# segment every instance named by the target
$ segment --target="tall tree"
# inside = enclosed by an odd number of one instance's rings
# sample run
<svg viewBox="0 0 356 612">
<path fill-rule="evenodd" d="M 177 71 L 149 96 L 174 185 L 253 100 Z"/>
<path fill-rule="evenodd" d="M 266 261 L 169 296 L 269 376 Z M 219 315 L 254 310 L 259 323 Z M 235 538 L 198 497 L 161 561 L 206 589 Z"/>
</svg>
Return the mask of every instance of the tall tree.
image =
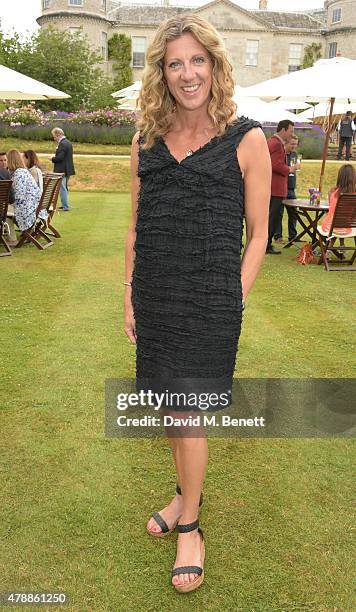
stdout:
<svg viewBox="0 0 356 612">
<path fill-rule="evenodd" d="M 72 34 L 66 31 L 59 31 L 53 28 L 45 28 L 34 34 L 28 41 L 22 41 L 17 34 L 9 38 L 2 37 L 1 41 L 0 54 L 5 65 L 67 93 L 72 97 L 70 99 L 44 102 L 38 105 L 45 109 L 55 108 L 60 110 L 73 111 L 83 108 L 92 108 L 96 90 L 101 87 L 107 90 L 111 88 L 98 65 L 102 60 L 101 55 L 92 50 L 86 37 L 79 34 Z M 105 101 L 101 95 L 100 101 L 108 103 L 112 101 L 106 96 Z"/>
</svg>

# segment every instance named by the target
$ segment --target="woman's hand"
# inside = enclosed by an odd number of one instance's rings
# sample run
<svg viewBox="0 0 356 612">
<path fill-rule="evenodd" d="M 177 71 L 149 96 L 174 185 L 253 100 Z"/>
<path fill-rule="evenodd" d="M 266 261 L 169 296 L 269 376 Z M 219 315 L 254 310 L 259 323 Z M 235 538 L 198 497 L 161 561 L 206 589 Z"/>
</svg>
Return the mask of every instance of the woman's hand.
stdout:
<svg viewBox="0 0 356 612">
<path fill-rule="evenodd" d="M 129 291 L 125 294 L 124 311 L 124 330 L 131 343 L 136 344 L 136 325 L 132 303 L 131 298 L 131 287 Z"/>
</svg>

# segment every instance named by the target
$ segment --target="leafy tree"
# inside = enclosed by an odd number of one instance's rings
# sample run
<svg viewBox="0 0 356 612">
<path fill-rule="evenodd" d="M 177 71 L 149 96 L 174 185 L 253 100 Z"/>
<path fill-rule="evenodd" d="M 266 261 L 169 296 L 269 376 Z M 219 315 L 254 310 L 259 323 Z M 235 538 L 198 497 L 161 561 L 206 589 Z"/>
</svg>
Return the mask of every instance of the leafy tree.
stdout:
<svg viewBox="0 0 356 612">
<path fill-rule="evenodd" d="M 322 44 L 313 42 L 306 46 L 304 50 L 304 55 L 302 67 L 303 69 L 308 68 L 313 66 L 316 61 L 322 57 L 321 48 L 322 50 Z"/>
<path fill-rule="evenodd" d="M 108 52 L 110 60 L 114 60 L 113 69 L 116 74 L 113 82 L 115 91 L 129 86 L 133 81 L 133 77 L 131 65 L 131 38 L 124 34 L 115 33 L 108 41 Z"/>
<path fill-rule="evenodd" d="M 105 76 L 102 72 L 98 77 L 96 82 L 96 86 L 91 91 L 85 106 L 86 110 L 91 111 L 99 109 L 109 108 L 113 108 L 117 107 L 117 101 L 111 95 L 115 90 L 115 85 L 113 81 Z"/>
<path fill-rule="evenodd" d="M 17 34 L 9 38 L 1 37 L 0 53 L 4 65 L 9 67 L 67 93 L 72 97 L 68 99 L 42 102 L 37 104 L 44 110 L 54 108 L 67 111 L 75 111 L 88 106 L 92 109 L 96 99 L 101 103 L 106 100 L 106 105 L 111 104 L 112 98 L 108 98 L 108 90 L 112 88 L 113 84 L 108 82 L 98 64 L 103 61 L 101 55 L 97 52 L 92 50 L 86 37 L 80 34 L 72 34 L 66 31 L 59 31 L 51 27 L 42 29 L 37 33 L 33 34 L 29 40 L 23 42 Z M 100 97 L 95 93 L 99 90 L 101 91 Z"/>
</svg>

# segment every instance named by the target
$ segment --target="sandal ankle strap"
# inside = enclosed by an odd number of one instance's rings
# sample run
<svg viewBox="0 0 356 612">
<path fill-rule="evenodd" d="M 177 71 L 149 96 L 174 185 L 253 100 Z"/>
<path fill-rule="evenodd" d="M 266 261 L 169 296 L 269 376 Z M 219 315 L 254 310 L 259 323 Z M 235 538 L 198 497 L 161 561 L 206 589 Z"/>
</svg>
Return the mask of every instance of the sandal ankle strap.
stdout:
<svg viewBox="0 0 356 612">
<path fill-rule="evenodd" d="M 197 519 L 193 522 L 188 524 L 177 524 L 176 526 L 176 530 L 180 533 L 184 533 L 192 531 L 198 528 L 199 528 L 199 519 Z"/>
</svg>

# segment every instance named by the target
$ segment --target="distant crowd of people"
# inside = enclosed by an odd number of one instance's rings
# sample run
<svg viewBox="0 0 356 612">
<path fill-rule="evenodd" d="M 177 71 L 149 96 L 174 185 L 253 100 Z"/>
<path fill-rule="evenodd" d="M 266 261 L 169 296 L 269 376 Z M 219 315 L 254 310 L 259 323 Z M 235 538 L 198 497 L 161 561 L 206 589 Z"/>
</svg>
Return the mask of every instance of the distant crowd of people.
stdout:
<svg viewBox="0 0 356 612">
<path fill-rule="evenodd" d="M 269 215 L 269 232 L 266 254 L 278 254 L 282 253 L 273 246 L 272 241 L 274 240 L 278 243 L 283 243 L 282 228 L 283 210 L 287 208 L 288 220 L 288 242 L 297 239 L 297 213 L 295 207 L 288 205 L 284 206 L 283 202 L 297 199 L 296 191 L 297 171 L 302 167 L 298 160 L 297 151 L 299 140 L 294 131 L 294 123 L 289 120 L 284 120 L 279 123 L 275 134 L 267 140 L 270 153 L 272 166 L 272 176 L 271 195 Z M 339 170 L 336 186 L 331 189 L 328 194 L 329 210 L 320 226 L 320 230 L 325 233 L 330 227 L 338 198 L 341 192 L 346 193 L 356 193 L 356 170 L 351 164 L 345 164 Z M 355 127 L 351 112 L 348 112 L 340 123 L 340 135 L 339 156 L 341 160 L 342 149 L 346 145 L 346 159 L 349 160 L 353 133 Z M 350 234 L 350 228 L 341 228 L 341 234 L 346 236 Z"/>
<path fill-rule="evenodd" d="M 33 227 L 36 219 L 36 213 L 43 191 L 43 171 L 36 152 L 30 149 L 21 152 L 16 149 L 12 149 L 7 152 L 0 151 L 0 180 L 12 180 L 10 202 L 14 207 L 15 222 L 20 231 L 24 231 Z M 75 174 L 72 145 L 66 137 L 62 129 L 55 127 L 51 134 L 58 145 L 54 156 L 49 158 L 54 165 L 54 172 L 64 174 L 62 181 L 60 193 L 62 211 L 69 211 L 68 184 L 69 177 Z M 8 243 L 13 247 L 17 242 L 16 236 L 12 235 Z M 38 214 L 42 219 L 47 219 L 48 212 L 44 210 Z"/>
</svg>

